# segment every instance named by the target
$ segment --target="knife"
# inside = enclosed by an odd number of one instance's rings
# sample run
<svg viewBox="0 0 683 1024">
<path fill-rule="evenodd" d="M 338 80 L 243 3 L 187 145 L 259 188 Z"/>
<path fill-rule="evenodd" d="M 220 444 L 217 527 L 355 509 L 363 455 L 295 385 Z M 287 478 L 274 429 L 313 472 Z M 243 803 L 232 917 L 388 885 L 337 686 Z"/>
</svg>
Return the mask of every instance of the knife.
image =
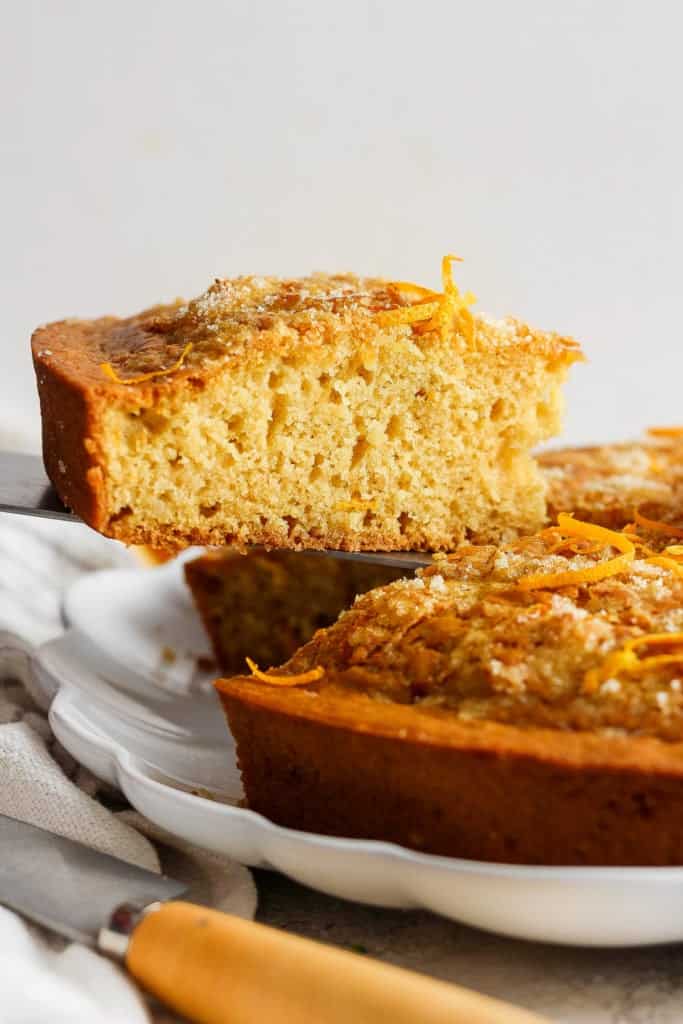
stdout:
<svg viewBox="0 0 683 1024">
<path fill-rule="evenodd" d="M 74 521 L 79 521 L 77 516 L 64 506 L 44 470 L 42 459 L 38 455 L 0 451 L 0 512 Z M 367 562 L 410 570 L 431 564 L 433 558 L 429 552 L 374 552 L 370 551 L 352 552 L 332 550 L 306 552 L 306 553 Z"/>
<path fill-rule="evenodd" d="M 122 963 L 135 980 L 162 1002 L 190 1020 L 210 1024 L 405 1024 L 544 1024 L 544 1018 L 474 992 L 197 905 L 179 901 L 186 888 L 182 883 L 147 871 L 15 819 L 0 814 L 0 903 L 75 941 L 82 942 Z"/>
</svg>

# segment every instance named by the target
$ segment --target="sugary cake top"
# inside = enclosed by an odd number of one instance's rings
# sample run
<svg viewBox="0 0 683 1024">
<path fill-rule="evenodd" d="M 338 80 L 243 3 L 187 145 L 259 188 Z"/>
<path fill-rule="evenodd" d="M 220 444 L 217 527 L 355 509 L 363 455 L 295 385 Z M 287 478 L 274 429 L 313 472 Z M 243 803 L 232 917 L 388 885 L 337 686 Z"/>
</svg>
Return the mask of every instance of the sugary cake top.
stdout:
<svg viewBox="0 0 683 1024">
<path fill-rule="evenodd" d="M 391 332 L 448 336 L 457 344 L 483 347 L 520 345 L 547 355 L 565 357 L 570 361 L 581 358 L 577 342 L 554 334 L 535 331 L 516 319 L 495 320 L 470 311 L 474 296 L 461 295 L 451 276 L 451 256 L 443 260 L 444 291 L 438 292 L 410 283 L 359 277 L 352 274 L 319 274 L 293 279 L 252 276 L 216 280 L 202 295 L 191 301 L 158 306 L 123 321 L 110 318 L 92 323 L 86 339 L 106 377 L 129 384 L 199 369 L 229 357 L 239 357 L 254 346 L 287 348 L 292 343 L 333 344 L 339 332 L 351 332 L 360 341 Z M 40 335 L 38 331 L 38 354 L 40 359 Z"/>
<path fill-rule="evenodd" d="M 673 742 L 683 738 L 683 542 L 659 533 L 659 550 L 649 549 L 635 529 L 617 533 L 560 515 L 560 525 L 507 546 L 464 547 L 419 573 L 415 579 L 400 581 L 364 594 L 332 627 L 321 631 L 276 674 L 312 689 L 332 693 L 355 691 L 381 701 L 415 705 L 429 715 L 453 715 L 462 720 L 490 720 L 519 726 L 649 735 Z"/>
<path fill-rule="evenodd" d="M 539 462 L 548 487 L 547 495 L 549 514 L 553 519 L 560 511 L 571 511 L 579 518 L 613 528 L 619 528 L 633 520 L 637 510 L 651 518 L 675 522 L 683 519 L 683 431 L 676 428 L 653 428 L 645 440 L 637 442 L 607 445 L 580 449 L 562 449 L 541 454 Z"/>
</svg>

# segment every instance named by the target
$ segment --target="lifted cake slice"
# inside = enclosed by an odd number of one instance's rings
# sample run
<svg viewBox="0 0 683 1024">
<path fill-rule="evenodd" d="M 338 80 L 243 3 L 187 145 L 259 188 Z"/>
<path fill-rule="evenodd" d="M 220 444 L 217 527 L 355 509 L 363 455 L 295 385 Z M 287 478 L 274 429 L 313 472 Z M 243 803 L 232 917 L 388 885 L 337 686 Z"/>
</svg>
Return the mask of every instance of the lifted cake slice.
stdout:
<svg viewBox="0 0 683 1024">
<path fill-rule="evenodd" d="M 218 281 L 192 302 L 156 307 L 129 319 L 69 320 L 45 326 L 34 333 L 33 347 L 43 421 L 46 469 L 62 500 L 96 530 L 126 542 L 176 547 L 194 543 L 361 550 L 448 550 L 465 538 L 498 539 L 541 526 L 545 513 L 544 483 L 529 450 L 559 429 L 562 379 L 581 351 L 571 339 L 536 331 L 513 319 L 497 321 L 472 313 L 452 280 L 450 256 L 443 262 L 443 293 L 409 284 L 343 275 L 320 275 L 294 280 L 254 277 Z"/>
</svg>

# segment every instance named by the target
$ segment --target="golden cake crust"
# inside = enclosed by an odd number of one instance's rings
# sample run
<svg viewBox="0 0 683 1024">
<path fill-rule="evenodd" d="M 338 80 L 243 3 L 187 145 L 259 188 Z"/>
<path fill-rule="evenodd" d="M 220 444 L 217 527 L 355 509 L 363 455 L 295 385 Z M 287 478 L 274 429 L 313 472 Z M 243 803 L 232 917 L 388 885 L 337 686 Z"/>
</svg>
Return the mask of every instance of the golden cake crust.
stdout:
<svg viewBox="0 0 683 1024">
<path fill-rule="evenodd" d="M 324 368 L 341 352 L 360 384 L 374 376 L 362 361 L 387 357 L 387 345 L 394 345 L 398 360 L 409 350 L 417 365 L 431 351 L 436 359 L 475 352 L 499 374 L 532 372 L 540 395 L 544 386 L 543 374 L 556 375 L 555 387 L 580 352 L 573 340 L 531 329 L 519 321 L 470 316 L 467 337 L 459 330 L 457 316 L 449 307 L 448 345 L 444 344 L 441 296 L 415 286 L 346 275 L 319 275 L 295 280 L 249 277 L 217 282 L 195 301 L 155 307 L 129 319 L 67 320 L 38 329 L 33 336 L 33 353 L 41 401 L 45 466 L 62 500 L 95 529 L 124 541 L 160 547 L 234 543 L 299 548 L 450 548 L 466 534 L 462 523 L 434 511 L 422 526 L 413 507 L 403 515 L 400 506 L 380 515 L 373 506 L 383 473 L 376 467 L 364 477 L 375 494 L 357 496 L 351 482 L 343 509 L 335 503 L 314 525 L 302 523 L 298 510 L 259 513 L 253 485 L 244 501 L 254 506 L 243 529 L 238 511 L 228 515 L 230 526 L 219 522 L 220 493 L 209 485 L 217 476 L 216 466 L 208 470 L 205 499 L 199 491 L 191 521 L 178 523 L 172 511 L 164 520 L 166 496 L 176 492 L 182 497 L 202 475 L 202 454 L 193 462 L 183 440 L 194 430 L 194 453 L 218 437 L 219 466 L 235 464 L 249 435 L 249 390 L 257 404 L 263 397 L 262 376 L 269 381 L 271 407 L 261 415 L 270 430 L 276 428 L 288 399 L 280 379 L 300 359 Z M 219 419 L 201 438 L 194 427 L 203 407 L 224 377 L 245 379 L 238 413 L 226 424 Z M 514 531 L 539 525 L 543 486 L 521 462 L 516 488 L 531 495 Z M 397 426 L 391 421 L 381 427 L 361 422 L 351 465 L 369 449 L 378 451 Z M 555 430 L 558 412 L 539 403 L 528 426 L 530 439 Z M 155 454 L 130 499 L 131 466 L 147 455 L 153 442 Z M 517 465 L 518 450 L 511 436 L 500 466 Z M 314 483 L 319 469 L 312 456 L 298 491 Z M 413 310 L 426 304 L 439 309 L 429 320 L 410 320 Z M 133 506 L 153 493 L 154 514 L 139 513 Z M 279 475 L 275 462 L 262 476 L 262 489 Z M 189 410 L 188 429 L 178 426 L 187 404 L 196 403 L 196 417 Z M 492 453 L 488 469 L 494 491 L 499 485 Z M 334 486 L 344 491 L 346 472 L 331 474 Z M 335 402 L 333 371 L 322 386 Z M 501 536 L 502 520 L 479 532 Z M 383 493 L 391 501 L 398 490 L 392 482 Z M 300 436 L 295 447 L 300 454 L 305 446 Z M 489 497 L 492 513 L 500 505 Z"/>
<path fill-rule="evenodd" d="M 559 512 L 570 511 L 580 518 L 618 530 L 634 519 L 636 511 L 647 512 L 649 516 L 674 522 L 683 519 L 683 432 L 676 429 L 655 428 L 644 440 L 578 448 L 562 448 L 541 453 L 538 458 L 547 486 L 548 514 L 552 522 Z"/>
<path fill-rule="evenodd" d="M 321 631 L 276 674 L 274 686 L 245 676 L 216 683 L 234 734 L 249 805 L 284 825 L 324 832 L 387 839 L 433 853 L 534 863 L 623 864 L 683 864 L 683 657 L 680 632 L 683 625 L 683 579 L 675 556 L 660 565 L 618 534 L 614 546 L 555 529 L 502 548 L 465 548 L 417 575 L 365 595 L 329 629 Z M 323 670 L 321 679 L 282 688 L 279 677 Z M 617 572 L 607 572 L 625 552 L 634 559 Z M 591 580 L 596 568 L 607 576 Z"/>
</svg>

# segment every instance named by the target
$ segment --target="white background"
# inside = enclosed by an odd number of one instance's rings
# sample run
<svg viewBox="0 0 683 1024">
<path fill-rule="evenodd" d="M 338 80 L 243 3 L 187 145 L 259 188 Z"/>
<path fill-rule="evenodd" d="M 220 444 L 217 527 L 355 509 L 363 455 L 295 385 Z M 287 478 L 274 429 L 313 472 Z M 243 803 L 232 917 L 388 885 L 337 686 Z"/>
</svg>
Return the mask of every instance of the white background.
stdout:
<svg viewBox="0 0 683 1024">
<path fill-rule="evenodd" d="M 679 422 L 683 360 L 681 314 L 683 199 L 681 8 L 675 1 L 419 0 L 392 3 L 183 0 L 31 0 L 0 0 L 1 334 L 0 423 L 20 416 L 38 434 L 27 339 L 36 324 L 67 315 L 125 314 L 161 299 L 201 292 L 213 277 L 248 272 L 296 274 L 313 269 L 349 269 L 437 284 L 440 254 L 451 249 L 467 257 L 459 279 L 479 295 L 479 307 L 498 314 L 510 312 L 581 338 L 592 362 L 575 370 L 568 394 L 567 440 L 586 441 L 632 435 L 646 424 Z"/>
</svg>

